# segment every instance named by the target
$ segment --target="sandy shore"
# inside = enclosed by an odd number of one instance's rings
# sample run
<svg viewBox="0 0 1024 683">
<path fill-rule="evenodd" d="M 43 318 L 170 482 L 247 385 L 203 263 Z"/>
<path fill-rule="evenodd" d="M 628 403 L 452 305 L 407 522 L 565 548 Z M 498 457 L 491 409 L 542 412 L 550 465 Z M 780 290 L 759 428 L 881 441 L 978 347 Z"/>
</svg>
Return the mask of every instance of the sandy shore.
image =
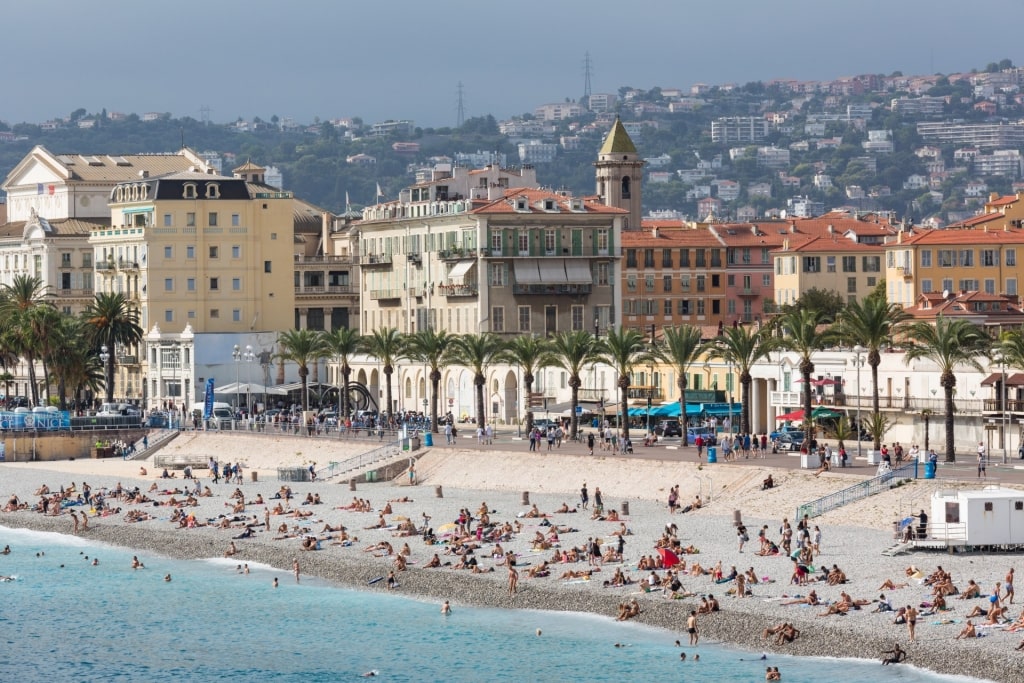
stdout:
<svg viewBox="0 0 1024 683">
<path fill-rule="evenodd" d="M 779 487 L 763 493 L 758 488 L 768 469 L 723 465 L 699 469 L 695 463 L 674 463 L 511 452 L 436 449 L 424 456 L 417 466 L 421 484 L 412 488 L 400 482 L 360 485 L 355 494 L 335 481 L 293 485 L 294 507 L 315 513 L 304 521 L 271 516 L 273 528 L 282 522 L 318 533 L 326 523 L 345 526 L 360 539 L 349 548 L 325 543 L 319 552 L 300 552 L 298 539 L 274 541 L 270 532 L 236 542 L 238 562 L 262 562 L 287 570 L 298 556 L 305 572 L 364 590 L 368 581 L 386 574 L 392 562 L 362 550 L 384 539 L 399 547 L 408 540 L 414 564 L 401 576 L 402 592 L 464 604 L 616 614 L 619 603 L 637 597 L 643 609 L 638 621 L 680 633 L 696 598 L 669 601 L 659 593 L 638 594 L 635 586 L 603 588 L 618 565 L 637 581 L 647 573 L 635 571 L 638 558 L 650 554 L 666 523 L 675 522 L 684 545 L 695 545 L 701 554 L 686 557 L 710 568 L 718 561 L 776 581 L 753 586 L 753 597 L 734 599 L 706 576 L 684 578 L 684 588 L 698 595 L 713 593 L 722 601 L 722 611 L 699 619 L 704 641 L 733 643 L 756 651 L 777 649 L 760 639 L 761 629 L 786 620 L 804 632 L 795 643 L 778 649 L 789 654 L 875 659 L 896 641 L 909 651 L 912 664 L 937 671 L 1002 681 L 1019 681 L 1020 653 L 1013 651 L 1022 635 L 990 629 L 986 637 L 967 642 L 954 640 L 962 624 L 939 624 L 933 616 L 919 620 L 917 642 L 908 642 L 906 627 L 892 624 L 892 615 L 869 613 L 870 608 L 844 616 L 817 617 L 820 608 L 780 605 L 781 595 L 805 594 L 813 587 L 824 600 L 836 600 L 843 589 L 856 598 L 875 599 L 884 580 L 902 581 L 904 568 L 913 563 L 927 573 L 941 563 L 961 588 L 972 577 L 988 592 L 1020 556 L 955 555 L 919 553 L 893 558 L 879 554 L 891 544 L 891 519 L 910 505 L 925 506 L 931 488 L 921 481 L 814 519 L 823 531 L 821 563 L 839 565 L 851 580 L 845 586 L 790 586 L 791 563 L 784 557 L 758 557 L 756 540 L 739 553 L 733 522 L 734 509 L 740 511 L 753 539 L 763 523 L 776 541 L 782 517 L 791 517 L 798 504 L 850 484 L 848 475 L 834 474 L 816 478 L 800 471 L 772 470 Z M 458 559 L 443 555 L 443 546 L 425 546 L 419 538 L 393 538 L 387 530 L 364 529 L 377 521 L 378 514 L 337 510 L 358 495 L 380 510 L 387 500 L 409 496 L 414 502 L 393 504 L 393 515 L 418 521 L 428 514 L 434 529 L 454 520 L 463 506 L 475 512 L 485 500 L 493 521 L 515 520 L 522 511 L 521 493 L 526 490 L 542 512 L 552 512 L 564 502 L 574 507 L 584 480 L 592 497 L 599 486 L 607 509 L 630 504 L 623 564 L 609 564 L 589 582 L 564 582 L 558 578 L 565 569 L 587 569 L 587 563 L 553 566 L 551 577 L 530 579 L 522 566 L 519 595 L 507 596 L 505 567 L 486 574 L 421 567 L 437 551 L 444 562 Z M 90 519 L 87 538 L 184 558 L 220 557 L 239 530 L 202 529 L 178 530 L 168 520 L 170 508 L 138 505 L 159 519 L 127 525 L 120 515 Z M 95 489 L 116 485 L 148 489 L 155 477 L 138 478 L 139 462 L 78 461 L 66 463 L 0 465 L 3 499 L 13 494 L 35 503 L 32 493 L 44 482 L 52 488 L 87 481 Z M 294 460 L 294 447 L 266 448 L 266 440 L 243 444 L 236 434 L 228 447 L 196 437 L 188 448 L 228 454 L 256 469 L 270 471 L 276 458 Z M 550 522 L 579 530 L 561 535 L 562 546 L 583 546 L 589 536 L 613 541 L 617 523 L 593 520 L 583 513 L 552 515 Z M 32 512 L 0 513 L 0 525 L 70 533 L 71 516 L 46 517 Z M 536 564 L 553 552 L 534 553 L 531 542 L 540 520 L 522 519 L 523 531 L 503 547 L 520 554 L 520 564 Z M 694 513 L 670 516 L 664 502 L 669 486 L 680 484 L 683 502 L 711 490 L 711 504 Z M 198 519 L 214 519 L 229 512 L 224 502 L 236 486 L 221 484 L 195 509 Z M 885 593 L 896 606 L 928 600 L 928 588 L 915 585 Z M 260 492 L 268 502 L 281 483 L 264 481 L 240 485 L 248 500 Z M 943 620 L 963 620 L 967 611 L 983 600 L 953 601 Z M 475 554 L 484 570 L 495 564 L 486 548 Z M 320 493 L 323 505 L 297 505 L 309 493 Z M 249 506 L 245 513 L 264 519 L 264 506 Z M 181 480 L 157 480 L 159 487 L 181 485 Z M 443 486 L 444 498 L 435 497 L 435 486 Z"/>
</svg>

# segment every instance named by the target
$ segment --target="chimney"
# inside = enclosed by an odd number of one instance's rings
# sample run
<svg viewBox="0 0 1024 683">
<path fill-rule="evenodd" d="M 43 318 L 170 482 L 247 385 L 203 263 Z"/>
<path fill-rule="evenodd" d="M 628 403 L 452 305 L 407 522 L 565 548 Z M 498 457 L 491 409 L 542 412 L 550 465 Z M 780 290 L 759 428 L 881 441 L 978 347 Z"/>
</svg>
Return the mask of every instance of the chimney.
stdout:
<svg viewBox="0 0 1024 683">
<path fill-rule="evenodd" d="M 331 242 L 329 236 L 330 235 L 331 219 L 330 215 L 326 210 L 321 213 L 322 224 L 321 227 L 321 240 L 323 255 L 325 256 L 329 255 Z"/>
<path fill-rule="evenodd" d="M 658 238 L 658 229 L 656 226 L 652 227 L 652 235 L 654 238 Z"/>
<path fill-rule="evenodd" d="M 149 176 L 149 171 L 147 170 L 139 170 L 138 174 L 140 178 L 148 178 Z"/>
<path fill-rule="evenodd" d="M 829 235 L 834 235 L 835 232 L 834 225 L 830 224 L 827 227 L 827 231 Z"/>
</svg>

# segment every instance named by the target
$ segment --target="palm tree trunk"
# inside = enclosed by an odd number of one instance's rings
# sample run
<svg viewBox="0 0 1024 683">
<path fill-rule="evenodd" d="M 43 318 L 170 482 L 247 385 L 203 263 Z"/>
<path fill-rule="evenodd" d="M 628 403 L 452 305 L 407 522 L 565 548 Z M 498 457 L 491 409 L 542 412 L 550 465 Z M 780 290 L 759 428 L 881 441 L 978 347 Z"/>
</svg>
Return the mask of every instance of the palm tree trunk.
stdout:
<svg viewBox="0 0 1024 683">
<path fill-rule="evenodd" d="M 107 402 L 113 402 L 114 388 L 114 377 L 115 359 L 112 347 L 108 353 L 107 368 L 106 367 L 107 375 Z"/>
<path fill-rule="evenodd" d="M 750 407 L 750 400 L 749 395 L 752 382 L 752 378 L 749 373 L 745 373 L 740 377 L 741 385 L 741 396 L 742 404 L 740 413 L 741 421 L 740 429 L 742 434 L 749 434 L 750 419 L 749 415 Z M 732 428 L 730 424 L 730 437 Z"/>
<path fill-rule="evenodd" d="M 813 365 L 807 364 L 801 364 L 801 374 L 803 381 L 803 401 L 805 442 L 809 445 L 812 437 L 812 411 L 813 413 L 811 394 L 811 374 L 813 371 Z"/>
<path fill-rule="evenodd" d="M 438 397 L 441 374 L 439 370 L 434 369 L 430 375 L 432 393 L 431 400 L 431 427 L 433 433 L 439 433 L 438 421 L 439 413 Z"/>
<path fill-rule="evenodd" d="M 578 432 L 579 418 L 577 414 L 578 396 L 580 381 L 579 376 L 574 376 L 570 378 L 569 383 L 571 390 L 571 415 L 570 438 L 574 440 Z"/>
<path fill-rule="evenodd" d="M 304 412 L 308 410 L 308 403 L 307 380 L 308 370 L 304 366 L 300 366 L 299 373 L 301 381 L 302 387 L 301 386 L 302 395 L 301 399 Z"/>
<path fill-rule="evenodd" d="M 34 354 L 26 354 L 27 368 L 30 386 L 30 395 L 33 405 L 38 405 L 38 389 L 36 381 L 35 362 Z"/>
<path fill-rule="evenodd" d="M 58 387 L 59 401 L 59 405 L 61 410 L 67 410 L 66 401 L 66 383 L 65 379 L 62 375 L 59 379 Z"/>
<path fill-rule="evenodd" d="M 530 400 L 532 394 L 533 380 L 532 373 L 527 373 L 524 379 L 524 385 L 526 393 L 526 411 L 524 417 L 526 425 L 526 432 L 528 436 L 532 431 L 534 420 L 534 416 Z"/>
<path fill-rule="evenodd" d="M 386 384 L 386 394 L 387 408 L 386 413 L 390 419 L 392 415 L 393 396 L 392 391 L 392 378 L 393 370 L 386 367 L 384 371 Z"/>
<path fill-rule="evenodd" d="M 342 425 L 349 416 L 350 411 L 349 392 L 349 378 L 352 370 L 345 364 L 342 369 L 342 374 L 343 382 L 341 402 L 342 414 L 338 417 Z"/>
<path fill-rule="evenodd" d="M 681 446 L 685 448 L 688 444 L 687 439 L 686 397 L 687 380 L 685 376 L 685 372 L 680 372 L 678 377 L 677 384 L 680 391 L 680 397 L 679 401 L 680 409 L 680 424 L 682 436 L 681 441 Z"/>
<path fill-rule="evenodd" d="M 869 357 L 869 364 L 871 369 L 872 391 L 872 414 L 878 414 L 880 409 L 879 404 L 878 369 L 880 359 L 876 362 L 871 362 L 876 359 Z M 873 446 L 875 451 L 879 450 L 881 446 L 880 438 L 875 438 Z M 860 399 L 858 396 L 858 406 Z"/>
<path fill-rule="evenodd" d="M 620 390 L 621 426 L 624 439 L 628 439 L 629 435 L 628 402 L 628 384 L 625 386 L 621 386 Z"/>
<path fill-rule="evenodd" d="M 954 412 L 955 408 L 953 396 L 955 385 L 955 378 L 950 372 L 949 376 L 943 376 L 941 380 L 944 389 L 945 397 L 945 424 L 946 456 L 945 461 L 950 463 L 955 462 L 955 443 L 954 420 Z"/>
<path fill-rule="evenodd" d="M 483 429 L 486 423 L 484 415 L 484 393 L 485 377 L 482 375 L 476 375 L 474 382 L 476 391 L 477 407 L 477 424 L 478 428 Z"/>
</svg>

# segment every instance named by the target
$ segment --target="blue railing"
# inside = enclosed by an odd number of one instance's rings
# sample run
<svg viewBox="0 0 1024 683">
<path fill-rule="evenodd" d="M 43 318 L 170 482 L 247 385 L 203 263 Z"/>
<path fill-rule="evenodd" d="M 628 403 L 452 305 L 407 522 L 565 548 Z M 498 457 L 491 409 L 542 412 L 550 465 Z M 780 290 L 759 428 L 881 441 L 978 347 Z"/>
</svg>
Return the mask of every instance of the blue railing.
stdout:
<svg viewBox="0 0 1024 683">
<path fill-rule="evenodd" d="M 916 459 L 910 463 L 836 492 L 799 506 L 796 513 L 796 519 L 802 519 L 805 515 L 811 518 L 819 516 L 829 511 L 882 492 L 891 488 L 893 480 L 908 478 L 917 479 L 919 463 Z"/>
</svg>

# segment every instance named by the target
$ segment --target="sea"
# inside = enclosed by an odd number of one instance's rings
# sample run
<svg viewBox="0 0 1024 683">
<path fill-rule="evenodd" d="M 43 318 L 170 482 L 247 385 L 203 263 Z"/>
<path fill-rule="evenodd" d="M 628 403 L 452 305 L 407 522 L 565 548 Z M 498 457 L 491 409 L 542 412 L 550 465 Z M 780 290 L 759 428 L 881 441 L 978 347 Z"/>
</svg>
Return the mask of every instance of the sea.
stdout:
<svg viewBox="0 0 1024 683">
<path fill-rule="evenodd" d="M 784 681 L 801 682 L 840 680 L 849 683 L 970 681 L 975 679 L 935 675 L 905 665 L 883 667 L 878 661 L 790 657 L 745 651 L 711 642 L 679 649 L 674 643 L 684 635 L 592 615 L 540 611 L 469 608 L 457 604 L 457 588 L 453 588 L 453 613 L 442 616 L 438 602 L 407 598 L 380 585 L 360 591 L 345 589 L 305 575 L 298 584 L 291 572 L 250 564 L 248 575 L 239 571 L 237 561 L 220 559 L 183 561 L 85 541 L 76 537 L 0 527 L 0 548 L 8 544 L 13 552 L 0 556 L 0 576 L 16 577 L 0 584 L 0 681 L 231 681 L 316 682 L 360 680 L 365 676 L 388 681 L 677 681 L 726 683 L 763 681 L 766 666 L 779 666 Z M 133 554 L 145 565 L 143 569 L 131 569 Z"/>
</svg>

